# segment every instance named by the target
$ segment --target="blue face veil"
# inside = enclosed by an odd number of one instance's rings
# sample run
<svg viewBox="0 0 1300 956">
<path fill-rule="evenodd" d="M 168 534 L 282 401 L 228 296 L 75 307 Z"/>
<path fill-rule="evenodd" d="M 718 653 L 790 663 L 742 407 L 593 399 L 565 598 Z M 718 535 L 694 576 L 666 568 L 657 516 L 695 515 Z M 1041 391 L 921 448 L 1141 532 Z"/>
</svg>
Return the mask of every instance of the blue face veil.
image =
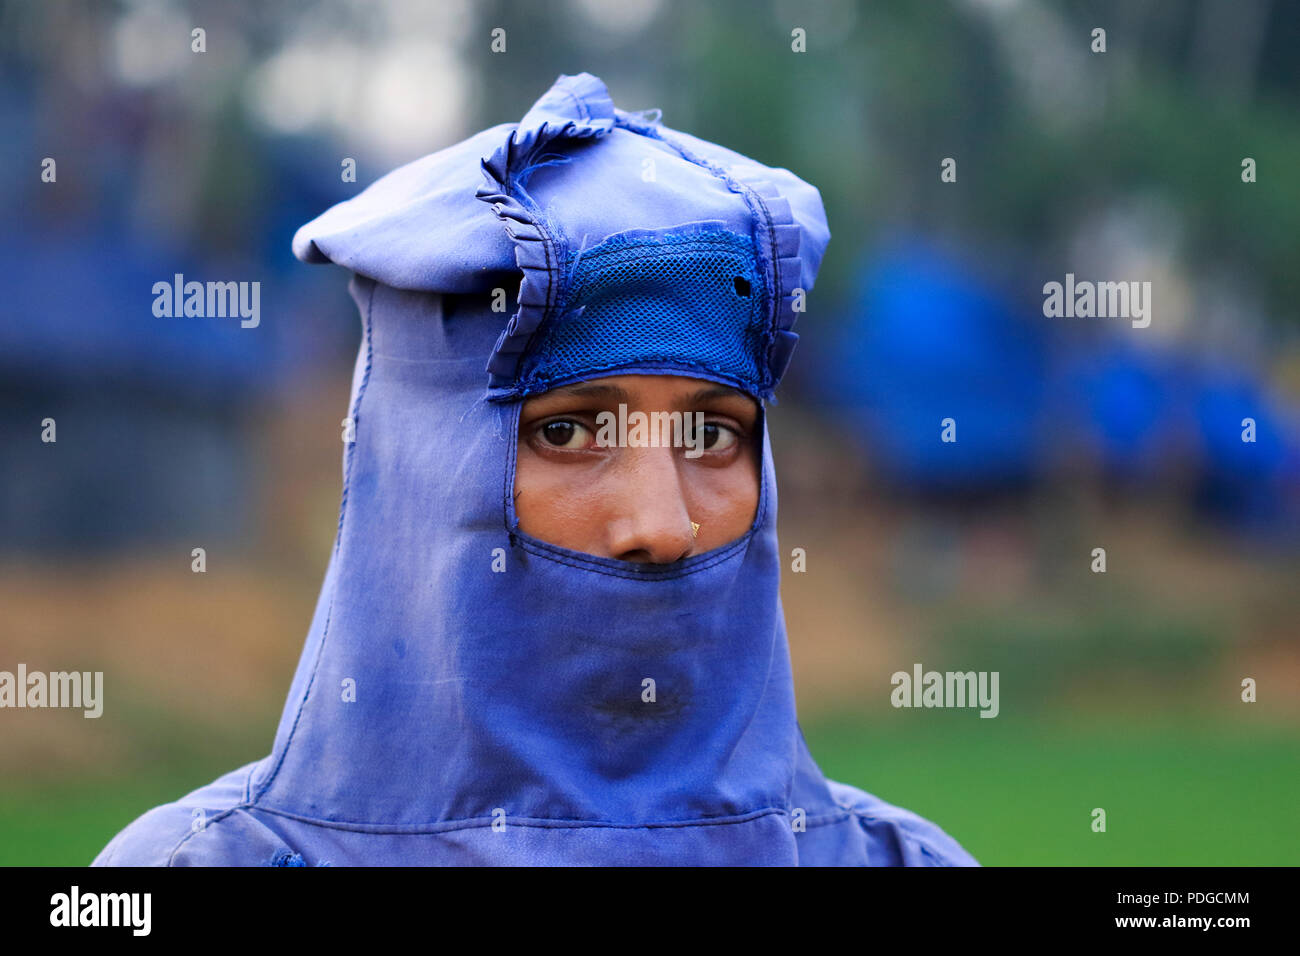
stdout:
<svg viewBox="0 0 1300 956">
<path fill-rule="evenodd" d="M 354 374 L 338 534 L 316 612 L 270 755 L 140 818 L 105 847 L 96 864 L 214 865 L 495 864 L 966 864 L 974 861 L 937 826 L 869 794 L 825 779 L 805 746 L 797 721 L 779 585 L 775 476 L 763 414 L 760 500 L 751 530 L 739 540 L 668 565 L 636 564 L 572 551 L 522 534 L 512 507 L 520 400 L 559 385 L 614 374 L 675 374 L 726 383 L 764 401 L 784 373 L 797 335 L 791 329 L 830 236 L 818 191 L 794 176 L 615 107 L 600 79 L 584 74 L 561 77 L 518 124 L 498 126 L 393 172 L 298 231 L 293 248 L 306 261 L 332 261 L 349 269 L 365 332 Z M 513 315 L 503 312 L 504 290 L 518 287 Z"/>
</svg>

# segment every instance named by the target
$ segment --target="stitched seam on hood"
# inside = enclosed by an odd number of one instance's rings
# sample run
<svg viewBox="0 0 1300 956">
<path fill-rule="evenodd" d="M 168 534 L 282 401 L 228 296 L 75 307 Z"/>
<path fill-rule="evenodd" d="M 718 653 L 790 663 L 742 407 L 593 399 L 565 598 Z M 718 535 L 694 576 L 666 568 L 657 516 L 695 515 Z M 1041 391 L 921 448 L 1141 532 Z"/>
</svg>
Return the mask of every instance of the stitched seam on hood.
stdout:
<svg viewBox="0 0 1300 956">
<path fill-rule="evenodd" d="M 290 749 L 314 684 L 316 675 L 329 638 L 334 598 L 338 588 L 338 580 L 335 576 L 332 585 L 329 608 L 327 612 L 320 644 L 313 667 L 284 747 L 268 779 L 261 785 L 253 799 L 254 805 L 264 795 L 274 782 Z M 351 413 L 354 429 L 361 419 L 359 415 L 369 381 L 373 360 L 373 299 L 379 284 L 373 281 L 364 316 L 365 341 L 367 354 L 361 384 Z M 339 522 L 333 554 L 335 559 L 341 549 L 349 487 L 352 477 L 352 469 L 356 448 L 355 440 L 347 447 L 346 471 L 341 498 Z"/>
<path fill-rule="evenodd" d="M 510 826 L 526 827 L 538 829 L 672 829 L 743 824 L 772 815 L 786 815 L 788 811 L 777 807 L 765 807 L 740 814 L 684 820 L 654 821 L 643 823 L 622 823 L 609 821 L 527 817 L 507 817 Z M 493 817 L 485 817 L 420 824 L 371 824 L 354 821 L 335 821 L 309 817 L 267 806 L 255 806 L 246 809 L 267 813 L 320 827 L 358 832 L 421 835 L 476 829 L 490 829 L 494 821 Z"/>
</svg>

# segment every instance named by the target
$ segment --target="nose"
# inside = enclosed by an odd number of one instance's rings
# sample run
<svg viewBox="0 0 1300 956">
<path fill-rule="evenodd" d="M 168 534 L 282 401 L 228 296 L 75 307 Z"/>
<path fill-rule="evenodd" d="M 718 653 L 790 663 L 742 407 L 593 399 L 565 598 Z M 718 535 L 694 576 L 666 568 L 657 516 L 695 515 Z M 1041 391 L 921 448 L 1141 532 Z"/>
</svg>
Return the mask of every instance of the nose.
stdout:
<svg viewBox="0 0 1300 956">
<path fill-rule="evenodd" d="M 641 563 L 670 563 L 684 558 L 692 551 L 694 544 L 690 519 L 673 448 L 664 447 L 621 448 L 616 497 L 610 501 L 611 510 L 606 524 L 608 553 L 618 559 Z"/>
</svg>

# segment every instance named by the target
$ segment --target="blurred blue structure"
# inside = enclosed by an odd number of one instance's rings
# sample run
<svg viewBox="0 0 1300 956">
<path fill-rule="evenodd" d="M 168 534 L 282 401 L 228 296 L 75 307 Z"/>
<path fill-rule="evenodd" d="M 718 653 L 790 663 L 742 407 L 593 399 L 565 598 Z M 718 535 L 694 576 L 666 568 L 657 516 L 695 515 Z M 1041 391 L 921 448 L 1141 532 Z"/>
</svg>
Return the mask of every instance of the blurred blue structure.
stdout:
<svg viewBox="0 0 1300 956">
<path fill-rule="evenodd" d="M 146 180 L 149 164 L 140 138 L 122 137 L 92 167 L 63 163 L 57 184 L 40 183 L 34 98 L 0 97 L 0 120 L 24 132 L 25 151 L 9 139 L 0 151 L 0 208 L 9 227 L 0 237 L 5 292 L 0 307 L 0 473 L 0 552 L 58 555 L 118 549 L 152 542 L 237 540 L 253 512 L 258 478 L 245 432 L 280 390 L 312 367 L 349 361 L 357 329 L 340 282 L 299 267 L 289 248 L 294 227 L 331 202 L 352 191 L 329 165 L 310 166 L 321 153 L 289 144 L 256 143 L 267 159 L 269 202 L 253 194 L 235 200 L 247 213 L 235 219 L 237 256 L 211 239 L 205 218 L 179 241 L 161 225 L 133 216 L 133 198 L 154 187 Z M 260 282 L 260 323 L 244 329 L 238 317 L 154 316 L 154 283 L 171 283 L 178 272 L 188 280 Z M 56 442 L 41 441 L 45 419 L 54 419 Z M 89 187 L 76 173 L 96 177 Z"/>
<path fill-rule="evenodd" d="M 1245 370 L 1224 365 L 1202 369 L 1194 398 L 1194 413 L 1202 443 L 1202 473 L 1198 488 L 1198 503 L 1209 512 L 1295 547 L 1300 544 L 1300 418 L 1294 409 L 1287 409 Z M 1242 441 L 1243 419 L 1254 419 L 1255 442 Z"/>
<path fill-rule="evenodd" d="M 150 248 L 104 224 L 95 232 L 30 233 L 0 236 L 0 257 L 24 279 L 8 290 L 7 318 L 0 328 L 0 359 L 10 380 L 28 377 L 45 386 L 113 385 L 127 391 L 164 393 L 182 401 L 243 402 L 274 381 L 273 372 L 280 363 L 283 335 L 278 322 L 267 321 L 255 328 L 241 329 L 239 318 L 156 317 L 152 314 L 154 282 L 171 282 L 176 271 L 190 280 L 256 279 L 247 266 L 230 268 L 161 248 Z M 274 311 L 273 290 L 263 287 L 261 305 L 263 316 Z"/>
<path fill-rule="evenodd" d="M 825 372 L 817 377 L 829 402 L 844 409 L 882 472 L 897 484 L 928 491 L 958 490 L 1020 482 L 1037 476 L 1041 470 L 1042 418 L 1047 380 L 1047 353 L 1042 331 L 1018 319 L 1006 305 L 953 264 L 916 241 L 887 250 L 864 273 L 857 304 L 836 328 L 836 338 L 821 359 Z M 949 417 L 956 421 L 956 443 L 941 442 L 941 422 Z"/>
<path fill-rule="evenodd" d="M 1091 342 L 1082 348 L 1065 349 L 1055 378 L 1053 404 L 1059 420 L 1066 426 L 1062 436 L 1078 443 L 1103 474 L 1125 481 L 1157 480 L 1161 467 L 1173 457 L 1187 457 L 1193 439 L 1185 392 L 1191 387 L 1190 372 L 1178 370 L 1152 352 L 1138 349 L 1117 338 L 1099 342 Z"/>
<path fill-rule="evenodd" d="M 856 305 L 846 313 L 829 347 L 814 352 L 820 397 L 840 412 L 884 479 L 896 488 L 942 495 L 992 491 L 1042 479 L 1050 466 L 1085 461 L 1104 480 L 1163 490 L 1171 479 L 1183 483 L 1202 512 L 1295 548 L 1300 542 L 1300 417 L 1259 380 L 1263 372 L 1156 349 L 1138 349 L 1117 330 L 1080 330 L 1021 313 L 959 265 L 919 240 L 886 248 L 865 267 Z M 957 442 L 941 441 L 941 421 L 955 420 Z M 1243 441 L 1244 418 L 1255 420 L 1254 441 Z"/>
</svg>

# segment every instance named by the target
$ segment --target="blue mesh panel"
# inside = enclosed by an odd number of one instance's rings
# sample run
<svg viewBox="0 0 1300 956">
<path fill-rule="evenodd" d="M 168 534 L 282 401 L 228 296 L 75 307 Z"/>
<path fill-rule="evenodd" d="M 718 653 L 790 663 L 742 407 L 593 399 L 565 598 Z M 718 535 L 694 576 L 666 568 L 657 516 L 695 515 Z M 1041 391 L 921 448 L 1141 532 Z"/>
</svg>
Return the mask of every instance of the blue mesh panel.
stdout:
<svg viewBox="0 0 1300 956">
<path fill-rule="evenodd" d="M 671 235 L 619 235 L 568 260 L 569 285 L 565 311 L 540 330 L 522 369 L 521 383 L 531 392 L 561 378 L 638 363 L 663 362 L 699 367 L 757 386 L 762 379 L 759 362 L 767 326 L 762 311 L 764 289 L 750 238 L 718 228 Z"/>
</svg>

